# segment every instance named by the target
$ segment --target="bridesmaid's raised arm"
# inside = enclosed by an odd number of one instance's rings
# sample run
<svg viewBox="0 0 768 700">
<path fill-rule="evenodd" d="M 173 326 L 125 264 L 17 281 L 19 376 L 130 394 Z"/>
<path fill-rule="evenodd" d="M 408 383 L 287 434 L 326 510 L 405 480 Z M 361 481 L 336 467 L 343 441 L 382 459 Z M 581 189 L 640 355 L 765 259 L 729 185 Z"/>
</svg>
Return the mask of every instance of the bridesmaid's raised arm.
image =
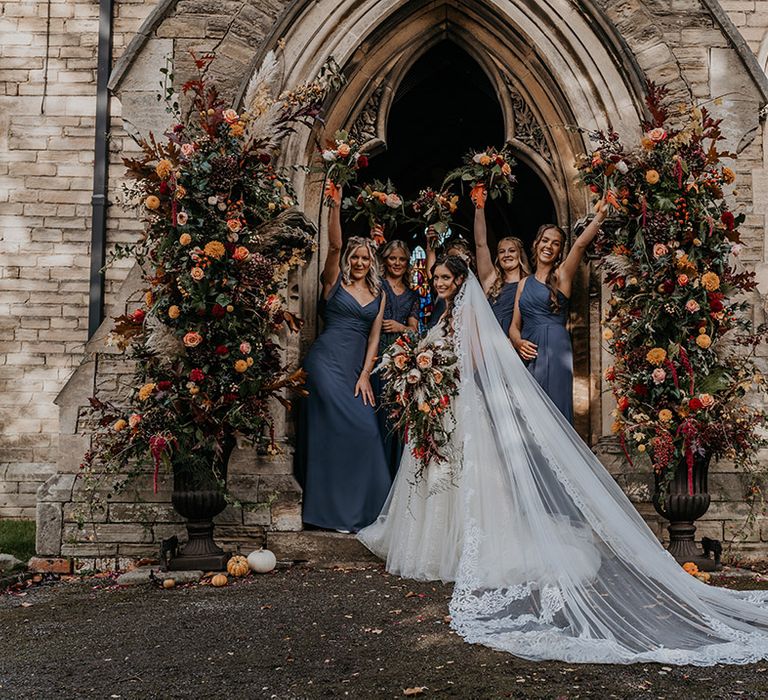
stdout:
<svg viewBox="0 0 768 700">
<path fill-rule="evenodd" d="M 427 278 L 431 280 L 432 270 L 437 258 L 436 252 L 434 247 L 437 240 L 437 234 L 432 226 L 428 226 L 426 234 L 426 259 L 425 261 Z"/>
<path fill-rule="evenodd" d="M 594 218 L 574 242 L 565 260 L 558 269 L 558 287 L 566 296 L 570 297 L 572 281 L 587 249 L 597 235 L 607 215 L 607 205 L 605 200 L 600 200 L 596 205 L 596 213 Z"/>
<path fill-rule="evenodd" d="M 381 296 L 380 308 L 376 318 L 373 323 L 368 338 L 366 355 L 360 375 L 355 386 L 355 397 L 361 394 L 365 405 L 375 406 L 375 402 L 374 393 L 370 381 L 370 375 L 375 365 L 376 360 L 379 347 L 380 337 L 386 301 L 386 297 L 383 293 Z"/>
<path fill-rule="evenodd" d="M 485 293 L 488 294 L 491 287 L 496 277 L 496 272 L 494 267 L 491 253 L 487 243 L 487 227 L 484 207 L 476 206 L 475 210 L 473 231 L 476 251 L 476 262 L 479 279 Z"/>
<path fill-rule="evenodd" d="M 332 197 L 333 203 L 329 211 L 328 236 L 328 250 L 321 278 L 323 285 L 323 297 L 327 297 L 337 280 L 340 273 L 340 262 L 342 246 L 342 235 L 340 211 L 341 207 L 341 187 L 326 187 L 326 194 Z"/>
</svg>

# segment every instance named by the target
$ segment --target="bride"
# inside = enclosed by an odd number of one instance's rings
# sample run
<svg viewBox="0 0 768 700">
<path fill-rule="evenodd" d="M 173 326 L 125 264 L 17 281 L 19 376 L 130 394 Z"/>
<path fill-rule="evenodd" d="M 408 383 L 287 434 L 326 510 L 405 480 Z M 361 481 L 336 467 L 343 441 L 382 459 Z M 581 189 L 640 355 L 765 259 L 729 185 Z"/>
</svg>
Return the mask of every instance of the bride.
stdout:
<svg viewBox="0 0 768 700">
<path fill-rule="evenodd" d="M 479 284 L 461 257 L 449 256 L 436 265 L 434 283 L 448 310 L 427 337 L 453 343 L 459 362 L 461 380 L 454 408 L 452 464 L 431 464 L 419 479 L 417 463 L 408 449 L 379 518 L 358 533 L 359 540 L 386 562 L 387 571 L 411 579 L 455 581 L 450 607 L 453 628 L 466 639 L 528 659 L 612 663 L 656 662 L 683 664 L 749 663 L 768 657 L 768 593 L 738 592 L 713 588 L 686 573 L 662 547 L 623 492 L 529 374 L 496 321 Z M 454 478 L 445 479 L 447 468 Z"/>
</svg>

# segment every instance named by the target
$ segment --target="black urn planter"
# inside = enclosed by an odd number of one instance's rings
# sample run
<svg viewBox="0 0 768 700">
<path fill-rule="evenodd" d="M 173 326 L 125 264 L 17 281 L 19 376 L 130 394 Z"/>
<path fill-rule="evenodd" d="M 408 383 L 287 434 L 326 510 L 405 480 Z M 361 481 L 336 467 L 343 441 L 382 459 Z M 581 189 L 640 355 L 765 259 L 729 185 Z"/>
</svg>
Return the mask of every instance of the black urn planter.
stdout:
<svg viewBox="0 0 768 700">
<path fill-rule="evenodd" d="M 711 455 L 694 455 L 692 474 L 692 490 L 689 483 L 689 467 L 684 459 L 677 466 L 674 478 L 670 481 L 663 502 L 660 491 L 660 478 L 656 476 L 653 504 L 657 512 L 669 522 L 668 528 L 670 539 L 668 550 L 679 563 L 694 562 L 701 571 L 712 571 L 721 569 L 719 562 L 711 558 L 695 545 L 696 520 L 704 515 L 709 507 L 711 498 L 708 489 L 708 471 Z"/>
<path fill-rule="evenodd" d="M 218 486 L 211 470 L 210 476 L 202 476 L 198 473 L 189 470 L 187 465 L 174 465 L 174 486 L 171 499 L 175 510 L 187 520 L 188 541 L 181 550 L 170 558 L 168 564 L 169 570 L 200 570 L 209 571 L 224 570 L 230 556 L 214 543 L 213 536 L 214 527 L 213 518 L 224 510 L 226 506 L 225 494 Z M 231 445 L 221 454 L 218 471 L 224 477 L 232 449 Z"/>
</svg>

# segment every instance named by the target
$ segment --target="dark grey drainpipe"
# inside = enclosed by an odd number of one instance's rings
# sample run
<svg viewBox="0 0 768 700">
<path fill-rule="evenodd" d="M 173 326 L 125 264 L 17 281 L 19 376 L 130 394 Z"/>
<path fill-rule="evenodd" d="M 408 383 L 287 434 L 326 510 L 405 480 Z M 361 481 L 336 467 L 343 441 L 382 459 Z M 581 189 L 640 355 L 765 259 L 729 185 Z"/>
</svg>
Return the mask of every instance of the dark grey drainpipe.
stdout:
<svg viewBox="0 0 768 700">
<path fill-rule="evenodd" d="M 107 211 L 107 190 L 109 155 L 110 97 L 108 86 L 111 71 L 112 57 L 113 0 L 99 0 L 99 29 L 97 75 L 97 91 L 92 208 L 92 225 L 89 300 L 88 331 L 89 338 L 94 335 L 103 318 L 103 310 L 105 281 L 102 272 L 105 262 Z"/>
</svg>

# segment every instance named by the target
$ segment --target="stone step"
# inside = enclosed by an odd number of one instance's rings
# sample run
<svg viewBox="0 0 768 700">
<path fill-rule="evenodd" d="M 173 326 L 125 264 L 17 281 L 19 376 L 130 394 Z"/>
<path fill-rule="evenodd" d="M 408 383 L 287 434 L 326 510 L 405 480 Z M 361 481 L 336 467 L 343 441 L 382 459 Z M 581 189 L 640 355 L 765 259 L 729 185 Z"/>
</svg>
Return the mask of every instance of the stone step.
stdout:
<svg viewBox="0 0 768 700">
<path fill-rule="evenodd" d="M 374 563 L 381 561 L 366 548 L 352 535 L 323 531 L 303 531 L 299 532 L 267 532 L 265 547 L 273 551 L 280 562 L 298 562 L 324 565 Z"/>
</svg>

